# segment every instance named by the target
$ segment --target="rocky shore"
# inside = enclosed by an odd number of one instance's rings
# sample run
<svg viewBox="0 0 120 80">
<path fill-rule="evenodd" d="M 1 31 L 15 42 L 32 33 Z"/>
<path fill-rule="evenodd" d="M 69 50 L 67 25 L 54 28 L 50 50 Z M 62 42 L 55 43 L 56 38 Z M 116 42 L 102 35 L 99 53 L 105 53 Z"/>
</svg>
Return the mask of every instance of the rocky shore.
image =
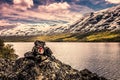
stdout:
<svg viewBox="0 0 120 80">
<path fill-rule="evenodd" d="M 81 71 L 76 70 L 74 69 L 70 66 L 63 63 L 57 59 L 56 59 L 53 55 L 51 59 L 51 57 L 41 56 L 43 60 L 44 61 L 38 62 L 40 61 L 36 61 L 36 59 L 32 59 L 31 55 L 25 55 L 25 57 L 20 58 L 15 61 L 13 61 L 6 59 L 0 59 L 0 80 L 108 80 L 103 77 L 98 76 L 96 73 L 93 73 L 86 69 L 85 69 Z M 39 59 L 38 57 L 37 59 Z"/>
<path fill-rule="evenodd" d="M 8 58 L 1 58 L 0 61 L 0 80 L 108 80 L 103 77 L 98 76 L 96 73 L 93 73 L 86 69 L 79 71 L 74 69 L 69 65 L 63 63 L 59 60 L 54 57 L 53 54 L 52 50 L 48 47 L 46 46 L 45 42 L 37 40 L 34 42 L 34 46 L 32 50 L 33 51 L 26 52 L 22 58 L 19 58 L 15 60 Z"/>
</svg>

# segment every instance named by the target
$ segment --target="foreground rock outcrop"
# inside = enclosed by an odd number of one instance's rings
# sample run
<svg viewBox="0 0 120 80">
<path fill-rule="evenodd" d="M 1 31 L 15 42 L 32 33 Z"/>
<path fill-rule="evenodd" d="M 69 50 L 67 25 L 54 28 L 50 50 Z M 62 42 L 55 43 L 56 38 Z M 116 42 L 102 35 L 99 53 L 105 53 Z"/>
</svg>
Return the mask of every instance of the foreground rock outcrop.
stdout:
<svg viewBox="0 0 120 80">
<path fill-rule="evenodd" d="M 51 59 L 51 57 L 42 56 L 43 59 L 45 59 L 41 62 L 39 62 L 33 59 L 27 57 L 19 58 L 19 59 L 15 61 L 11 61 L 4 59 L 0 59 L 0 80 L 108 80 L 104 78 L 103 77 L 99 77 L 97 74 L 93 73 L 86 69 L 81 71 L 76 70 L 74 69 L 70 66 L 63 63 L 57 59 L 56 59 L 53 55 Z"/>
<path fill-rule="evenodd" d="M 46 46 L 45 42 L 37 40 L 34 42 L 34 46 L 32 50 L 33 51 L 26 52 L 23 57 L 16 60 L 15 61 L 7 59 L 0 59 L 0 80 L 108 80 L 102 77 L 99 77 L 97 74 L 93 73 L 86 69 L 81 71 L 76 70 L 74 69 L 70 66 L 63 63 L 57 59 L 51 54 L 53 54 L 50 48 L 46 47 L 45 44 Z"/>
</svg>

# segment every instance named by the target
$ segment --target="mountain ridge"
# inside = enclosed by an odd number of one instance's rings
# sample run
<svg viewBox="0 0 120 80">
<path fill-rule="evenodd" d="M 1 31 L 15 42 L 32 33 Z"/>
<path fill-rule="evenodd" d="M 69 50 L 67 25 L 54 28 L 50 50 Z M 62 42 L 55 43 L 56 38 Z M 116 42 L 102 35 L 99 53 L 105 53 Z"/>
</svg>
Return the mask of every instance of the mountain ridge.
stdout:
<svg viewBox="0 0 120 80">
<path fill-rule="evenodd" d="M 103 10 L 95 12 L 93 12 L 89 14 L 85 15 L 86 16 L 82 18 L 74 24 L 70 26 L 70 32 L 76 33 L 77 32 L 84 32 L 82 33 L 87 32 L 102 31 L 102 30 L 104 31 L 108 30 L 109 31 L 114 31 L 118 30 L 119 32 L 120 28 L 120 5 L 117 6 Z"/>
<path fill-rule="evenodd" d="M 15 41 L 20 37 L 22 37 L 22 36 L 27 38 L 29 39 L 21 38 L 23 39 L 22 41 L 27 41 L 25 40 L 34 41 L 36 39 L 41 39 L 47 41 L 118 41 L 119 43 L 120 39 L 120 33 L 119 35 L 120 29 L 120 5 L 118 5 L 111 8 L 106 9 L 95 12 L 91 12 L 91 13 L 85 15 L 73 24 L 72 25 L 68 24 L 67 25 L 62 23 L 60 25 L 58 24 L 51 25 L 51 27 L 48 26 L 50 25 L 44 26 L 45 25 L 37 26 L 33 27 L 29 25 L 28 26 L 24 25 L 26 27 L 20 26 L 19 26 L 16 28 L 15 29 L 16 31 L 13 29 L 8 30 L 11 32 L 7 32 L 7 30 L 1 30 L 1 32 L 0 33 L 2 38 L 6 39 L 9 41 L 14 41 L 12 37 L 13 36 L 15 38 L 14 36 L 18 36 L 16 40 Z M 11 36 L 11 40 L 9 40 L 5 37 L 4 36 L 7 36 L 10 38 Z M 15 32 L 15 33 L 16 34 L 12 34 L 13 30 Z M 20 41 L 22 40 L 20 38 L 18 41 L 20 40 Z M 42 30 L 45 29 L 44 31 Z M 4 34 L 3 36 L 1 35 Z M 9 35 L 6 35 L 7 34 Z"/>
</svg>

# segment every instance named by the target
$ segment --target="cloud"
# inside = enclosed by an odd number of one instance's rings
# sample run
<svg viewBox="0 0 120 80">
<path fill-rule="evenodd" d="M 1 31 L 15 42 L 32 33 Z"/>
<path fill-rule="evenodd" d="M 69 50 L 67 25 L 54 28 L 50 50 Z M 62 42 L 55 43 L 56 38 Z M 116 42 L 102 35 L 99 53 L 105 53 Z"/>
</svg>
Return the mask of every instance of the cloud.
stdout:
<svg viewBox="0 0 120 80">
<path fill-rule="evenodd" d="M 0 20 L 0 26 L 10 25 L 9 22 L 8 22 L 5 20 Z"/>
<path fill-rule="evenodd" d="M 14 4 L 13 5 L 5 4 L 0 5 L 0 18 L 3 19 L 7 20 L 11 22 L 12 22 L 12 21 L 16 23 L 17 22 L 40 22 L 42 20 L 57 20 L 55 21 L 59 20 L 71 22 L 78 20 L 82 15 L 82 13 L 85 13 L 93 11 L 93 10 L 87 7 L 74 4 L 68 4 L 67 2 L 57 3 L 53 3 L 46 5 L 40 5 L 36 8 L 31 7 L 33 6 L 33 2 L 30 0 L 18 0 L 20 1 L 14 0 Z"/>
<path fill-rule="evenodd" d="M 62 3 L 55 3 L 47 5 L 42 5 L 38 7 L 38 10 L 41 11 L 45 11 L 50 12 L 62 10 L 68 10 L 70 7 L 70 5 L 66 2 Z"/>
<path fill-rule="evenodd" d="M 105 0 L 112 3 L 119 4 L 120 2 L 120 0 Z"/>
<path fill-rule="evenodd" d="M 33 0 L 13 0 L 14 5 L 19 6 L 28 7 L 26 8 L 31 8 L 31 6 L 35 5 L 33 4 Z"/>
</svg>

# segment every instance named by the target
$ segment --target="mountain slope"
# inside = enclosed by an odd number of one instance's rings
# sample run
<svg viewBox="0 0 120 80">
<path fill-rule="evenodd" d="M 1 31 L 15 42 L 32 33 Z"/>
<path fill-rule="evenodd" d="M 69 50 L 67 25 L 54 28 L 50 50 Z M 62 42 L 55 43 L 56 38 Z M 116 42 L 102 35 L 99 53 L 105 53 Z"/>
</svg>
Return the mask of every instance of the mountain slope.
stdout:
<svg viewBox="0 0 120 80">
<path fill-rule="evenodd" d="M 117 5 L 106 1 L 107 0 L 99 0 L 101 1 L 95 0 L 18 0 L 0 0 L 0 35 L 3 36 L 26 36 L 39 35 L 44 34 L 44 35 L 48 34 L 59 33 L 65 32 L 64 31 L 69 28 L 65 26 L 67 25 L 68 27 L 68 23 L 70 24 L 77 20 L 85 14 L 90 12 L 94 12 L 96 9 L 98 10 L 112 6 Z"/>
<path fill-rule="evenodd" d="M 82 18 L 74 24 L 70 26 L 70 32 L 75 33 L 84 33 L 93 32 L 97 31 L 95 32 L 102 31 L 119 31 L 120 29 L 120 5 L 113 7 L 109 9 L 103 10 L 93 13 L 85 15 L 86 16 Z"/>
<path fill-rule="evenodd" d="M 64 29 L 64 33 L 62 34 L 53 35 L 51 36 L 45 36 L 37 38 L 40 39 L 51 41 L 103 41 L 101 42 L 105 41 L 109 41 L 116 42 L 114 41 L 120 42 L 120 5 L 107 9 L 103 10 L 93 13 L 84 15 L 86 16 L 82 18 L 66 29 Z M 68 34 L 63 34 L 65 33 L 66 33 Z"/>
<path fill-rule="evenodd" d="M 14 37 L 15 36 L 11 37 L 12 36 L 8 37 L 4 37 L 4 36 L 0 38 L 6 39 L 4 40 L 9 41 L 33 41 L 37 39 L 37 40 L 50 41 L 102 41 L 102 42 L 104 41 L 117 42 L 115 41 L 120 42 L 120 5 L 107 9 L 93 13 L 85 15 L 86 16 L 82 18 L 73 24 L 74 25 L 66 26 L 68 25 L 64 26 L 60 26 L 55 28 L 51 28 L 45 31 L 43 34 L 47 34 L 45 35 L 30 36 L 26 35 L 26 37 L 22 36 Z M 54 25 L 53 27 L 55 27 Z M 35 32 L 37 32 L 36 30 Z"/>
</svg>

